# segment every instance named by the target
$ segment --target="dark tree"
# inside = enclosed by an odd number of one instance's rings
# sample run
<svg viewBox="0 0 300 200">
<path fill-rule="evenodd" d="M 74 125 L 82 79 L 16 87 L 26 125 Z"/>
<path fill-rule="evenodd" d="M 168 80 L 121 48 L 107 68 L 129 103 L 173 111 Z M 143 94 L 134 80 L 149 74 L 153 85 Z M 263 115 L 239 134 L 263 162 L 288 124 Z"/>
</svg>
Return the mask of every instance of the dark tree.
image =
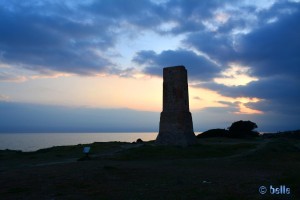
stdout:
<svg viewBox="0 0 300 200">
<path fill-rule="evenodd" d="M 258 127 L 257 126 L 256 123 L 249 121 L 244 121 L 240 120 L 240 121 L 235 122 L 228 128 L 230 136 L 235 137 L 243 137 L 254 136 L 258 136 L 259 134 L 258 132 L 254 131 L 253 130 Z"/>
</svg>

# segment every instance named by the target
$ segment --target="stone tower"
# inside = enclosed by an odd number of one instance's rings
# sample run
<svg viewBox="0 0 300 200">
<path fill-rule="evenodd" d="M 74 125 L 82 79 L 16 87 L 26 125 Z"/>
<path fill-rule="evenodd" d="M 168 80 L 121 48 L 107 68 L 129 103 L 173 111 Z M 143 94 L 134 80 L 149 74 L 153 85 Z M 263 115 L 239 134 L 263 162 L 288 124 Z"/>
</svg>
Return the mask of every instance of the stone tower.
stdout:
<svg viewBox="0 0 300 200">
<path fill-rule="evenodd" d="M 184 146 L 196 143 L 196 138 L 193 130 L 193 126 L 192 117 L 189 108 L 188 84 L 187 81 L 187 71 L 184 66 L 175 66 L 173 67 L 167 67 L 163 69 L 163 110 L 161 113 L 160 120 L 159 133 L 156 139 L 156 143 L 164 145 L 179 145 Z"/>
</svg>

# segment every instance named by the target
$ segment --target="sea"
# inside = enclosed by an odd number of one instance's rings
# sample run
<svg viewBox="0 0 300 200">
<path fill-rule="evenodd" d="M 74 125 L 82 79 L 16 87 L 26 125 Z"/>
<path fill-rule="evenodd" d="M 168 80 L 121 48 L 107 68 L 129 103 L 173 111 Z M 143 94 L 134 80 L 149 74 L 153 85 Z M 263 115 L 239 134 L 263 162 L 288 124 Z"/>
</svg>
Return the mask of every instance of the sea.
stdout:
<svg viewBox="0 0 300 200">
<path fill-rule="evenodd" d="M 157 136 L 158 132 L 145 132 L 141 133 L 0 133 L 0 150 L 7 150 L 5 149 L 14 150 L 20 150 L 26 152 L 35 151 L 39 149 L 47 148 L 55 146 L 61 146 L 83 144 L 89 144 L 95 142 L 107 142 L 111 141 L 132 142 L 136 141 L 139 138 L 145 141 L 155 140 Z"/>
</svg>

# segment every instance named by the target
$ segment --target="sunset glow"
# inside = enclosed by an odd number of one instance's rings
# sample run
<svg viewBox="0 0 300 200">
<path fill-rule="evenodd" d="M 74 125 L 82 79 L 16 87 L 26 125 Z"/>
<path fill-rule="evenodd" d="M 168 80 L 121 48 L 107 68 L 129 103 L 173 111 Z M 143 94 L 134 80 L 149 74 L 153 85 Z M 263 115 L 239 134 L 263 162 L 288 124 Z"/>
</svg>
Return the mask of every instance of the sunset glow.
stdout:
<svg viewBox="0 0 300 200">
<path fill-rule="evenodd" d="M 108 120 L 105 124 L 113 124 L 114 118 L 121 117 L 126 125 L 110 125 L 109 130 L 125 127 L 131 128 L 136 125 L 134 121 L 138 120 L 142 131 L 152 131 L 156 129 L 162 107 L 163 67 L 184 65 L 188 73 L 190 111 L 199 122 L 199 128 L 219 124 L 223 126 L 231 120 L 249 118 L 259 121 L 259 127 L 265 130 L 272 129 L 270 119 L 275 123 L 285 121 L 280 127 L 298 127 L 300 107 L 299 76 L 299 27 L 300 5 L 299 1 L 239 1 L 239 3 L 231 1 L 162 1 L 158 0 L 132 1 L 55 1 L 30 1 L 1 1 L 0 40 L 0 112 L 5 114 L 5 124 L 0 124 L 3 132 L 15 130 L 30 119 L 34 122 L 42 115 L 50 117 L 45 122 L 53 120 L 58 123 L 73 119 L 71 113 L 76 111 L 86 113 L 84 117 L 77 113 L 78 121 L 82 121 L 82 127 L 89 127 L 88 123 L 95 116 L 94 112 L 102 114 L 99 120 Z M 60 122 L 55 121 L 55 116 L 67 116 Z M 203 115 L 212 117 L 201 124 Z M 95 131 L 102 128 L 95 122 Z M 27 116 L 21 119 L 15 120 L 15 116 Z M 125 115 L 131 115 L 130 121 L 126 119 Z M 51 106 L 58 110 L 52 113 Z M 33 123 L 32 127 L 28 125 L 28 130 L 37 125 Z M 141 127 L 154 127 L 146 130 Z"/>
</svg>

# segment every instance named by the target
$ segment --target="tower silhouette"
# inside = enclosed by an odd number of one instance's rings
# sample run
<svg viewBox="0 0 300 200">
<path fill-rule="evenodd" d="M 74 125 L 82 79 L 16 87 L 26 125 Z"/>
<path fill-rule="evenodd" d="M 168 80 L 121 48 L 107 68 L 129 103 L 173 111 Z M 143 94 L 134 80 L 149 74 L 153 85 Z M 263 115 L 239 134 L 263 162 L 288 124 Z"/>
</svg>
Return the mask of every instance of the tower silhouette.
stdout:
<svg viewBox="0 0 300 200">
<path fill-rule="evenodd" d="M 163 69 L 163 110 L 161 113 L 160 118 L 159 133 L 156 139 L 156 144 L 169 145 L 179 145 L 184 146 L 196 143 L 196 138 L 193 130 L 193 126 L 192 117 L 189 108 L 188 84 L 187 77 L 187 71 L 184 66 L 174 66 L 172 67 L 167 67 Z"/>
</svg>

